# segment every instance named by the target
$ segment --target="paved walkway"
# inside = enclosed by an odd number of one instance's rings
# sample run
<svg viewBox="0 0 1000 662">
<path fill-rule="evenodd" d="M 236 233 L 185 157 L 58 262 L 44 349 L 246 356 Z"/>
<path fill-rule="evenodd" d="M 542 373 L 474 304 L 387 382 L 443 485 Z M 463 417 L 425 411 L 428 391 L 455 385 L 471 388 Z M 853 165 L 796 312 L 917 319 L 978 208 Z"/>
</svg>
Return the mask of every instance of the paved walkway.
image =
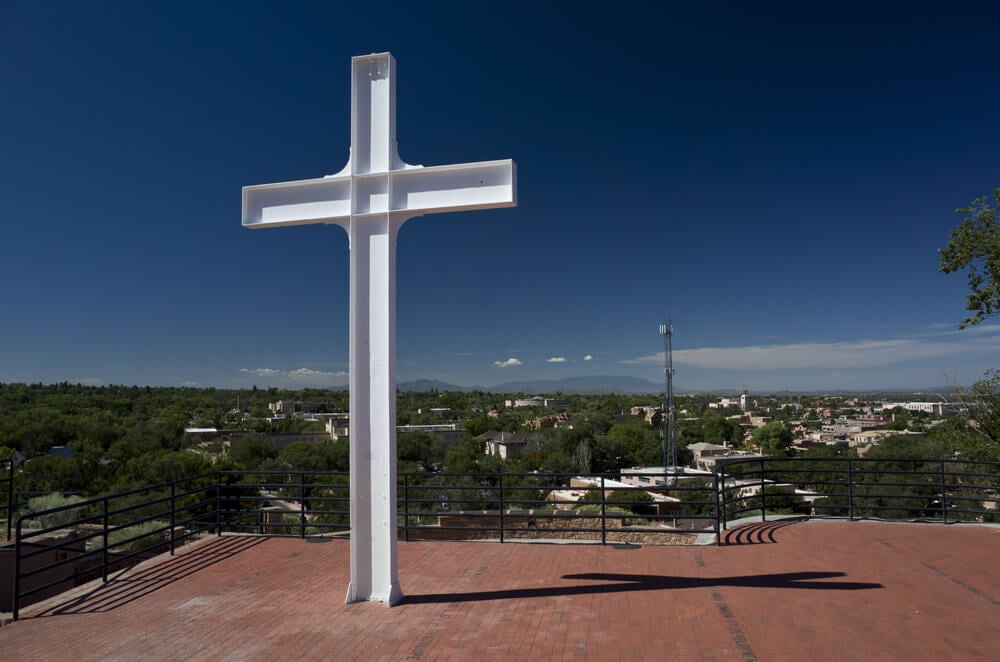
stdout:
<svg viewBox="0 0 1000 662">
<path fill-rule="evenodd" d="M 93 584 L 23 611 L 23 619 L 0 629 L 0 657 L 4 660 L 447 660 L 483 662 L 489 660 L 991 660 L 1000 658 L 1000 529 L 979 526 L 813 521 L 751 524 L 729 531 L 729 547 L 643 547 L 471 542 L 401 542 L 398 571 L 406 598 L 394 609 L 377 603 L 342 604 L 348 586 L 348 541 L 234 537 L 210 538 L 121 574 L 105 585 Z"/>
</svg>

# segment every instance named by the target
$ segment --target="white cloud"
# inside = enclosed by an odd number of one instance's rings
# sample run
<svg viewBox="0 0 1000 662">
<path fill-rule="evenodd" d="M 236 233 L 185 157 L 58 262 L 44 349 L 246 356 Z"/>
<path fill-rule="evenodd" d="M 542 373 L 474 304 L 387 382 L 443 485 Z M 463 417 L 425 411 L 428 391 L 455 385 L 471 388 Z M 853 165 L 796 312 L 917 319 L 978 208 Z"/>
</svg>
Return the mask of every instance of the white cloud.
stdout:
<svg viewBox="0 0 1000 662">
<path fill-rule="evenodd" d="M 833 370 L 844 368 L 865 368 L 890 365 L 909 361 L 951 356 L 959 354 L 1000 350 L 1000 325 L 979 328 L 973 335 L 957 331 L 928 333 L 909 337 L 878 340 L 856 340 L 822 343 L 797 343 L 732 347 L 708 347 L 673 351 L 673 363 L 701 368 L 751 370 L 824 368 Z M 627 364 L 642 364 L 663 365 L 663 351 L 621 361 Z"/>
<path fill-rule="evenodd" d="M 260 377 L 270 377 L 282 375 L 282 371 L 268 368 L 249 369 L 241 367 L 240 372 L 253 374 Z"/>
<path fill-rule="evenodd" d="M 583 357 L 584 362 L 585 361 L 591 361 L 593 360 L 593 356 L 589 354 L 588 354 Z"/>
<path fill-rule="evenodd" d="M 512 357 L 504 361 L 495 361 L 493 365 L 503 368 L 523 365 L 522 361 L 514 357 Z"/>
<path fill-rule="evenodd" d="M 342 379 L 348 376 L 347 371 L 322 371 L 305 368 L 298 368 L 287 373 L 288 377 L 294 380 L 336 379 Z"/>
<path fill-rule="evenodd" d="M 567 359 L 563 357 L 552 357 L 548 359 L 547 358 L 547 362 L 552 363 L 563 363 L 567 362 Z"/>
</svg>

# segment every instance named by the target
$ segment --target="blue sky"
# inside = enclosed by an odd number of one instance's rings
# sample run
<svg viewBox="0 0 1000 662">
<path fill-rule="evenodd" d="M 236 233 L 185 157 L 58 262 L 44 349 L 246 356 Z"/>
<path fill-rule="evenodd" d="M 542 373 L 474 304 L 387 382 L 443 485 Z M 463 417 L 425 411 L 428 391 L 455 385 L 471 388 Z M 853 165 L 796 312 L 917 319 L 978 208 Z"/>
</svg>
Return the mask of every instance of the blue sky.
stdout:
<svg viewBox="0 0 1000 662">
<path fill-rule="evenodd" d="M 965 306 L 966 277 L 937 273 L 937 252 L 960 219 L 954 210 L 1000 186 L 1000 50 L 995 46 L 1000 10 L 995 3 L 664 3 L 654 11 L 632 3 L 475 3 L 35 2 L 0 2 L 0 189 L 2 306 L 0 316 L 0 381 L 213 386 L 333 386 L 347 381 L 348 252 L 345 232 L 332 225 L 249 231 L 240 226 L 241 186 L 323 176 L 340 170 L 348 157 L 350 57 L 389 50 L 397 59 L 399 152 L 404 160 L 429 166 L 513 157 L 518 167 L 518 208 L 430 216 L 412 220 L 400 231 L 398 261 L 398 380 L 429 378 L 467 386 L 584 375 L 630 375 L 662 382 L 661 319 L 672 317 L 676 388 L 778 390 L 913 388 L 975 381 L 986 368 L 1000 367 L 1000 320 L 958 332 Z"/>
</svg>

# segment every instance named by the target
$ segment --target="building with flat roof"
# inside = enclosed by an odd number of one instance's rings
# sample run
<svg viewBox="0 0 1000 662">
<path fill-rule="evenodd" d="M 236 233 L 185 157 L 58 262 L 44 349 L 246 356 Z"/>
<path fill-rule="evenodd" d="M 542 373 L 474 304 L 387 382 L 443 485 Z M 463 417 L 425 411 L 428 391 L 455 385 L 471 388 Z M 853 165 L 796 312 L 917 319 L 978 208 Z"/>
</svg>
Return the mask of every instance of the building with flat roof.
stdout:
<svg viewBox="0 0 1000 662">
<path fill-rule="evenodd" d="M 505 400 L 505 406 L 509 408 L 530 407 L 569 407 L 569 400 L 562 399 L 535 397 L 522 399 L 511 399 Z"/>
<path fill-rule="evenodd" d="M 518 455 L 526 449 L 531 438 L 529 434 L 494 431 L 489 431 L 476 437 L 485 441 L 485 454 L 504 459 L 508 459 Z"/>
<path fill-rule="evenodd" d="M 675 467 L 650 466 L 646 467 L 638 467 L 624 468 L 620 470 L 620 477 L 622 484 L 632 487 L 653 488 L 661 488 L 676 484 L 682 484 L 698 482 L 704 482 L 712 479 L 714 473 L 702 469 L 687 467 Z"/>
<path fill-rule="evenodd" d="M 569 489 L 553 490 L 546 496 L 546 501 L 555 504 L 558 509 L 565 510 L 572 509 L 587 492 L 595 489 L 604 490 L 605 498 L 609 498 L 615 490 L 635 490 L 635 485 L 622 481 L 597 477 L 578 476 L 570 479 Z M 658 515 L 669 515 L 679 511 L 681 503 L 680 499 L 651 491 L 644 491 L 651 497 L 653 514 Z"/>
</svg>

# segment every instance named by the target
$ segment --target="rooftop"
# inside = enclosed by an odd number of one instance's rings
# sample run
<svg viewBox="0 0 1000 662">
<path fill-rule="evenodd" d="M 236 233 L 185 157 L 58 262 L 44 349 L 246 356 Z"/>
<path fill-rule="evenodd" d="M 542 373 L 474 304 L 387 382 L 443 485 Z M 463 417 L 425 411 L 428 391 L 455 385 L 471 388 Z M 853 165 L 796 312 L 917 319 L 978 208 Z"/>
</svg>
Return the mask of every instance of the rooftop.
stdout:
<svg viewBox="0 0 1000 662">
<path fill-rule="evenodd" d="M 470 660 L 734 660 L 993 659 L 1000 644 L 1000 564 L 996 563 L 1000 529 L 977 525 L 785 520 L 750 523 L 727 531 L 724 546 L 679 547 L 471 542 L 407 542 L 399 545 L 399 575 L 406 598 L 393 609 L 377 603 L 343 604 L 348 582 L 348 540 L 229 536 L 210 537 L 116 575 L 107 584 L 93 583 L 22 611 L 22 619 L 0 629 L 0 649 L 5 660 L 75 659 L 80 660 L 184 659 L 189 660 Z"/>
</svg>

